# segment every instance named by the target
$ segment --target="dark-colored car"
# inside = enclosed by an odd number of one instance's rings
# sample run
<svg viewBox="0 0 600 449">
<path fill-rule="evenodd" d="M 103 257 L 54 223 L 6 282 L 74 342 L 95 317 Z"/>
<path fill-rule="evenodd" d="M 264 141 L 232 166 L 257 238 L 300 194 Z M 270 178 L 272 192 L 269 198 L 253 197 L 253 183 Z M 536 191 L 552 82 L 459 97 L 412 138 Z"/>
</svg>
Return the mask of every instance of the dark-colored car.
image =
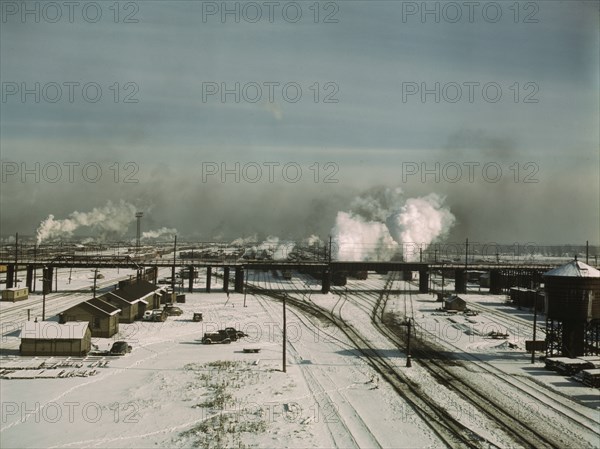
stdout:
<svg viewBox="0 0 600 449">
<path fill-rule="evenodd" d="M 114 343 L 113 344 L 109 352 L 110 355 L 124 355 L 131 352 L 132 348 L 127 342 L 123 341 L 118 341 Z"/>
<path fill-rule="evenodd" d="M 179 316 L 183 314 L 183 310 L 180 308 L 176 306 L 170 305 L 172 304 L 169 304 L 165 305 L 164 310 L 168 316 Z"/>
<path fill-rule="evenodd" d="M 220 332 L 215 332 L 205 333 L 202 339 L 202 344 L 210 344 L 217 343 L 228 344 L 232 341 L 227 334 L 223 331 L 218 331 Z"/>
<path fill-rule="evenodd" d="M 232 340 L 230 341 L 235 341 L 240 338 L 248 336 L 247 335 L 247 334 L 232 327 L 226 327 L 225 329 L 218 331 L 224 333 Z"/>
</svg>

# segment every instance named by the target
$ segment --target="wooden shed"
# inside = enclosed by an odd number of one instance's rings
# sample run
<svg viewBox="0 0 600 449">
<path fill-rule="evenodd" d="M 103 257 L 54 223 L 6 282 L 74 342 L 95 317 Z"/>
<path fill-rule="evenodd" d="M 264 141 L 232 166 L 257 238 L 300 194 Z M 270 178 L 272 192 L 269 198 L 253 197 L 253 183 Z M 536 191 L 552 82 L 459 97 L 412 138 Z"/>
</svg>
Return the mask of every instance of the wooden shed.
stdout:
<svg viewBox="0 0 600 449">
<path fill-rule="evenodd" d="M 29 291 L 27 287 L 12 287 L 6 289 L 2 291 L 2 301 L 10 301 L 14 302 L 16 301 L 27 300 Z"/>
<path fill-rule="evenodd" d="M 449 310 L 464 311 L 466 308 L 466 301 L 458 296 L 454 295 L 453 295 L 444 299 L 444 309 Z"/>
<path fill-rule="evenodd" d="M 118 290 L 107 293 L 99 297 L 103 301 L 108 303 L 119 309 L 118 318 L 118 323 L 132 323 L 137 318 L 139 310 L 139 302 L 142 300 L 129 301 L 117 294 Z"/>
<path fill-rule="evenodd" d="M 166 287 L 160 287 L 144 280 L 137 280 L 137 281 L 111 292 L 132 303 L 137 300 L 138 304 L 138 309 L 135 317 L 140 320 L 145 311 L 160 308 L 162 292 Z"/>
<path fill-rule="evenodd" d="M 60 315 L 60 322 L 63 323 L 73 321 L 87 321 L 90 327 L 92 337 L 102 337 L 106 338 L 110 337 L 118 332 L 119 316 L 121 309 L 99 298 L 95 298 L 76 305 L 64 311 Z"/>
<path fill-rule="evenodd" d="M 28 321 L 24 325 L 21 331 L 21 345 L 20 347 L 21 355 L 30 356 L 85 356 L 91 349 L 91 332 L 87 322 L 68 322 L 64 324 L 49 321 L 37 322 Z"/>
</svg>

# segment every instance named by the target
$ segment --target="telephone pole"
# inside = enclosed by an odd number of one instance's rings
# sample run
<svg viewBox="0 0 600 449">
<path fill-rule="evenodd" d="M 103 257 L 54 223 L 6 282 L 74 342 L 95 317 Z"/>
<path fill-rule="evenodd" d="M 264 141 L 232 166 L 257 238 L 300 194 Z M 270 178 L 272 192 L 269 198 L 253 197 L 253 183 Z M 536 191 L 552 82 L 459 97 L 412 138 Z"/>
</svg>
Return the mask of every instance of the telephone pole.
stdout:
<svg viewBox="0 0 600 449">
<path fill-rule="evenodd" d="M 287 294 L 284 294 L 283 301 L 283 341 L 282 364 L 282 370 L 285 374 L 286 372 L 286 344 L 287 340 L 286 321 L 286 302 Z"/>
</svg>

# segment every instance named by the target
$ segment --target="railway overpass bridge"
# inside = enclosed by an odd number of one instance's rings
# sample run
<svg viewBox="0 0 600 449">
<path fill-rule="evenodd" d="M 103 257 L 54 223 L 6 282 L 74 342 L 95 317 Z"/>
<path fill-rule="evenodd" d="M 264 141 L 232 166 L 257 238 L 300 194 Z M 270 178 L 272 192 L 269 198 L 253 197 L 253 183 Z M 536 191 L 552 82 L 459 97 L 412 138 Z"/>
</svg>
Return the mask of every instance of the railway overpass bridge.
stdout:
<svg viewBox="0 0 600 449">
<path fill-rule="evenodd" d="M 87 268 L 93 269 L 112 268 L 126 268 L 136 270 L 138 278 L 144 278 L 157 282 L 158 268 L 171 268 L 174 281 L 177 269 L 188 269 L 188 290 L 192 292 L 194 272 L 204 269 L 207 274 L 206 291 L 211 291 L 212 270 L 220 267 L 223 271 L 223 287 L 228 292 L 230 273 L 234 269 L 234 290 L 242 293 L 244 282 L 244 273 L 250 270 L 294 270 L 313 274 L 321 280 L 323 293 L 329 292 L 332 281 L 339 275 L 370 271 L 381 272 L 405 272 L 405 279 L 412 279 L 412 272 L 419 272 L 419 292 L 426 293 L 430 288 L 430 273 L 437 272 L 454 279 L 456 293 L 466 293 L 467 271 L 484 271 L 490 273 L 489 288 L 491 293 L 500 294 L 505 287 L 508 278 L 517 279 L 517 283 L 526 284 L 521 286 L 525 286 L 533 280 L 539 279 L 542 273 L 558 265 L 535 262 L 511 263 L 433 263 L 390 261 L 365 261 L 361 262 L 343 261 L 304 260 L 300 261 L 276 260 L 249 260 L 241 258 L 199 259 L 173 258 L 169 257 L 146 259 L 138 259 L 127 256 L 109 256 L 61 255 L 61 256 L 41 258 L 25 258 L 18 260 L 10 260 L 5 257 L 0 258 L 0 264 L 7 267 L 5 280 L 7 288 L 16 286 L 18 271 L 25 270 L 26 286 L 33 292 L 35 288 L 36 270 L 46 270 L 46 278 L 52 279 L 56 269 Z M 52 291 L 51 281 L 46 290 Z"/>
</svg>

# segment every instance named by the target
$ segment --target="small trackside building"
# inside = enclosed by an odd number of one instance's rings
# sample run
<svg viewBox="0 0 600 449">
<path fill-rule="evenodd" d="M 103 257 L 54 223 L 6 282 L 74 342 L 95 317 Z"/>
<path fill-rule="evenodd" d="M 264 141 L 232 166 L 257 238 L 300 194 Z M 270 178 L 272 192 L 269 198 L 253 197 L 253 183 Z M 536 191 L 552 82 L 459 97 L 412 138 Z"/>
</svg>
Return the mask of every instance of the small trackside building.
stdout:
<svg viewBox="0 0 600 449">
<path fill-rule="evenodd" d="M 167 287 L 159 287 L 149 282 L 140 279 L 135 282 L 113 291 L 112 293 L 132 303 L 136 301 L 138 302 L 138 309 L 135 315 L 135 319 L 141 319 L 145 311 L 160 308 L 162 293 Z"/>
<path fill-rule="evenodd" d="M 72 321 L 88 321 L 90 328 L 92 337 L 97 337 L 106 338 L 110 337 L 118 332 L 119 318 L 119 313 L 121 309 L 99 298 L 95 298 L 76 305 L 64 311 L 60 315 L 60 322 L 64 323 Z"/>
<path fill-rule="evenodd" d="M 68 322 L 64 324 L 49 321 L 37 322 L 28 321 L 24 325 L 21 331 L 21 344 L 20 349 L 21 355 L 28 356 L 85 356 L 91 349 L 91 333 L 88 322 Z"/>
<path fill-rule="evenodd" d="M 454 295 L 447 297 L 444 300 L 444 309 L 446 310 L 463 311 L 466 309 L 466 301 L 458 296 Z"/>
<path fill-rule="evenodd" d="M 6 289 L 2 291 L 1 297 L 2 301 L 10 301 L 14 302 L 28 299 L 29 290 L 28 287 L 12 287 Z"/>
<path fill-rule="evenodd" d="M 108 303 L 119 309 L 118 316 L 118 323 L 133 323 L 139 314 L 139 304 L 142 300 L 141 299 L 130 301 L 120 296 L 118 290 L 107 293 L 98 298 Z"/>
</svg>

